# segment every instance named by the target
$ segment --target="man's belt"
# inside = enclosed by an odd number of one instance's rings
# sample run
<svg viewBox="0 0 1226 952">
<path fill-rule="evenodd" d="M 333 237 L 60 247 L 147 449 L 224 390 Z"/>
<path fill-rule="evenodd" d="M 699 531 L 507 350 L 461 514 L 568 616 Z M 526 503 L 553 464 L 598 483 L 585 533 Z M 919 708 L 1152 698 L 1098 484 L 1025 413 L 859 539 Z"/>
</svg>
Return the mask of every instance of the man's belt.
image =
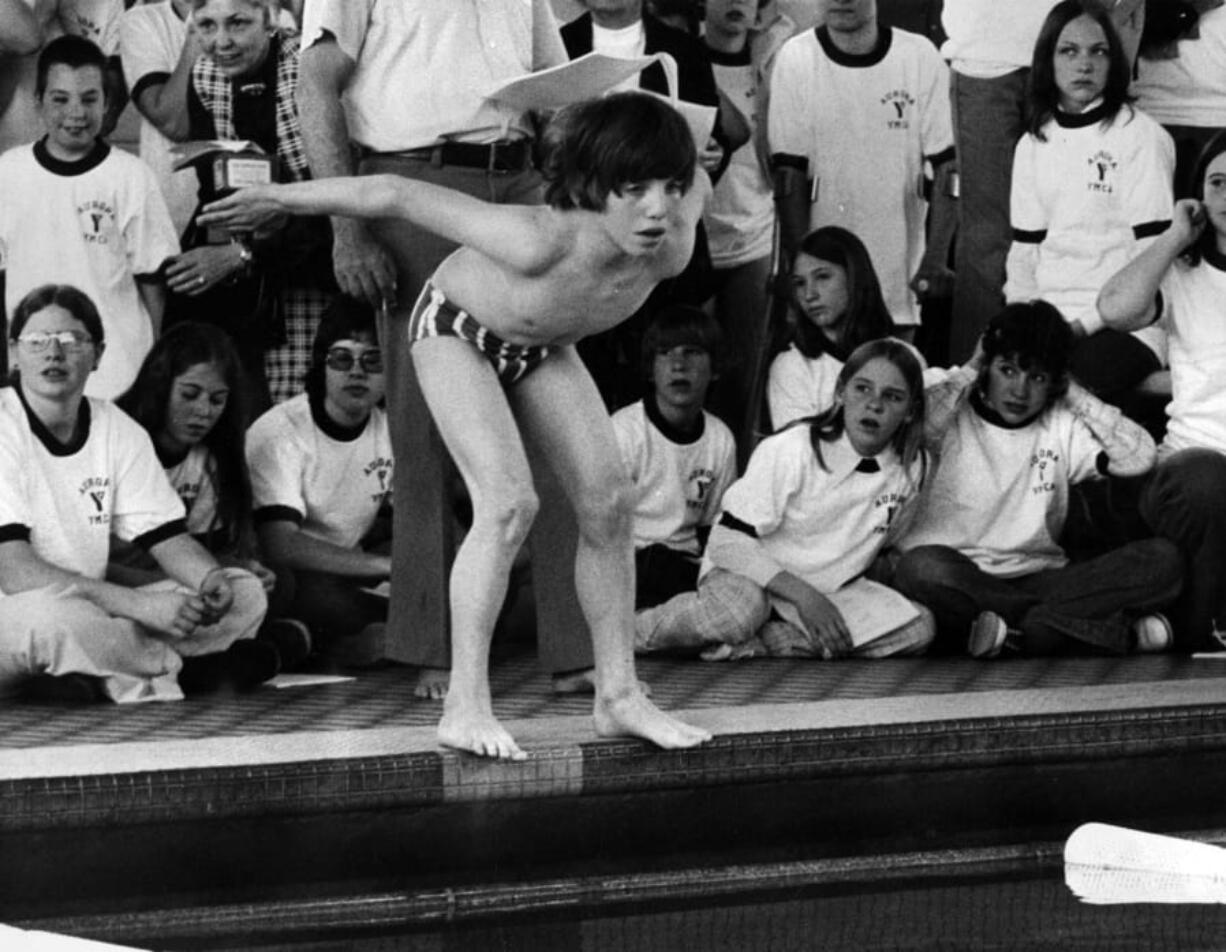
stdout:
<svg viewBox="0 0 1226 952">
<path fill-rule="evenodd" d="M 525 138 L 514 140 L 503 140 L 485 144 L 458 142 L 445 142 L 437 145 L 409 150 L 398 154 L 407 157 L 429 162 L 436 167 L 455 166 L 484 169 L 491 172 L 512 172 L 524 170 L 531 166 L 532 140 Z"/>
</svg>

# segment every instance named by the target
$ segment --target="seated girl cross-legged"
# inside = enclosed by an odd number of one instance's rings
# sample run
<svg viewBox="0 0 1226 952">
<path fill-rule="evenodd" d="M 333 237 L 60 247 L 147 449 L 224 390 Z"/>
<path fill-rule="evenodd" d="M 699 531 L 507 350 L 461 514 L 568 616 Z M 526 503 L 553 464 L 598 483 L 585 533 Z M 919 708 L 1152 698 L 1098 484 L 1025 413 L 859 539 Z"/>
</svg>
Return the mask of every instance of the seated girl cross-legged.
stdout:
<svg viewBox="0 0 1226 952">
<path fill-rule="evenodd" d="M 91 299 L 72 286 L 48 285 L 33 289 L 13 310 L 9 345 L 19 374 L 14 384 L 0 391 L 0 695 L 39 684 L 51 694 L 68 685 L 119 702 L 180 699 L 184 693 L 228 684 L 251 687 L 277 674 L 277 651 L 252 639 L 267 608 L 262 585 L 250 572 L 224 567 L 186 531 L 183 505 L 169 483 L 144 430 L 110 402 L 84 397 L 85 386 L 105 347 L 102 321 Z M 111 534 L 145 548 L 166 578 L 149 586 L 130 587 L 105 580 Z"/>
<path fill-rule="evenodd" d="M 921 498 L 916 518 L 899 542 L 904 554 L 895 567 L 893 584 L 906 595 L 928 606 L 937 618 L 939 646 L 967 651 L 975 657 L 996 657 L 1005 647 L 1031 655 L 1086 650 L 1114 652 L 1166 650 L 1173 637 L 1162 611 L 1178 594 L 1182 580 L 1181 558 L 1173 544 L 1157 538 L 1133 542 L 1086 561 L 1072 563 L 1056 541 L 1065 521 L 1071 484 L 1107 476 L 1136 476 L 1148 471 L 1156 459 L 1153 441 L 1143 428 L 1069 380 L 1068 366 L 1075 341 L 1071 330 L 1055 306 L 1039 301 L 1007 305 L 989 324 L 975 359 L 928 389 L 927 439 L 934 456 L 934 473 Z"/>
<path fill-rule="evenodd" d="M 639 651 L 676 650 L 702 651 L 710 659 L 779 655 L 874 658 L 922 652 L 933 637 L 931 614 L 886 587 L 864 578 L 923 481 L 925 462 L 920 445 L 925 411 L 920 364 L 908 346 L 900 341 L 885 339 L 866 343 L 852 352 L 837 379 L 834 407 L 819 417 L 804 419 L 761 442 L 754 452 L 744 476 L 724 494 L 723 510 L 710 535 L 698 588 L 636 615 L 636 646 Z"/>
</svg>

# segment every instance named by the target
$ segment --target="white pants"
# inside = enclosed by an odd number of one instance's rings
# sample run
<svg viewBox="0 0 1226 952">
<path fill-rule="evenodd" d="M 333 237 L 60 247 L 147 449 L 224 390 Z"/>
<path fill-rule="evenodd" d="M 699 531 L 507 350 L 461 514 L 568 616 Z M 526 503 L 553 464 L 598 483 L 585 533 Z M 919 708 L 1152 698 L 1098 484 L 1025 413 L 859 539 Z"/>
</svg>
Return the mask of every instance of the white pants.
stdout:
<svg viewBox="0 0 1226 952">
<path fill-rule="evenodd" d="M 257 577 L 242 569 L 225 569 L 235 597 L 229 612 L 215 624 L 198 628 L 190 637 L 181 639 L 151 631 L 133 620 L 110 616 L 104 610 L 62 586 L 50 586 L 0 598 L 0 697 L 16 694 L 26 677 L 42 674 L 57 676 L 74 673 L 100 677 L 107 697 L 118 703 L 183 699 L 177 680 L 183 656 L 194 656 L 223 651 L 237 640 L 254 637 L 268 608 L 263 588 Z M 165 580 L 143 587 L 147 590 L 190 591 L 172 580 Z"/>
</svg>

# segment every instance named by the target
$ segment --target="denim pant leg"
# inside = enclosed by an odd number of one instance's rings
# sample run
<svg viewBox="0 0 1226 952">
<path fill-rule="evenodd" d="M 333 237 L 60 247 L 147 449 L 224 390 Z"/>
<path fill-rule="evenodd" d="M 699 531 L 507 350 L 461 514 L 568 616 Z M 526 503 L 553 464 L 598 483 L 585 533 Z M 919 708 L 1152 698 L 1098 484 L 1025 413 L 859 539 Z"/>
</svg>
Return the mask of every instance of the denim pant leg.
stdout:
<svg viewBox="0 0 1226 952">
<path fill-rule="evenodd" d="M 1048 654 L 1086 647 L 1117 654 L 1128 652 L 1133 646 L 1132 620 L 1168 607 L 1179 594 L 1183 576 L 1182 560 L 1176 546 L 1164 539 L 1150 539 L 1129 543 L 1094 558 L 1028 577 L 1023 584 L 1043 601 L 1026 614 L 1021 624 L 1024 654 Z"/>
<path fill-rule="evenodd" d="M 1160 462 L 1142 492 L 1139 507 L 1142 518 L 1155 534 L 1174 543 L 1184 557 L 1186 574 L 1184 593 L 1174 612 L 1175 641 L 1177 650 L 1222 650 L 1224 644 L 1213 633 L 1226 630 L 1226 527 L 1226 454 L 1206 449 L 1188 449 L 1176 453 Z"/>
<path fill-rule="evenodd" d="M 1016 627 L 1022 618 L 1038 601 L 1038 597 L 1022 588 L 1016 580 L 999 578 L 984 572 L 970 558 L 947 546 L 929 545 L 914 548 L 904 554 L 896 567 L 892 586 L 909 598 L 928 607 L 935 616 L 937 631 L 934 647 L 947 652 L 965 650 L 971 626 L 979 612 L 987 610 L 1000 614 L 1011 627 Z"/>
<path fill-rule="evenodd" d="M 1022 69 L 997 78 L 985 79 L 966 76 L 955 71 L 951 75 L 951 91 L 959 169 L 958 232 L 955 256 L 956 279 L 953 297 L 949 360 L 961 363 L 969 357 L 988 320 L 1004 305 L 1005 262 L 1011 241 L 1010 208 L 1011 175 L 1015 145 L 1025 129 L 1023 111 L 1028 70 Z"/>
</svg>

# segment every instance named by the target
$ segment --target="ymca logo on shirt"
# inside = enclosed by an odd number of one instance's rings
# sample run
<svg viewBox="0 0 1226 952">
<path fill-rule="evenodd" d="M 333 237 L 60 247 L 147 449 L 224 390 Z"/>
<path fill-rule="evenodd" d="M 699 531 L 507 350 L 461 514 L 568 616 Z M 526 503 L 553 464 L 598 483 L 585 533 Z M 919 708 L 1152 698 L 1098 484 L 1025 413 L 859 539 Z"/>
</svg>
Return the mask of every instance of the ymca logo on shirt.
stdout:
<svg viewBox="0 0 1226 952">
<path fill-rule="evenodd" d="M 87 524 L 91 526 L 105 526 L 110 524 L 110 477 L 92 477 L 83 481 L 78 491 L 86 516 Z"/>
<path fill-rule="evenodd" d="M 886 93 L 880 100 L 883 106 L 887 107 L 887 117 L 886 128 L 904 130 L 910 128 L 910 116 L 915 104 L 914 98 L 906 90 L 898 89 Z"/>
<path fill-rule="evenodd" d="M 114 209 L 109 203 L 101 200 L 89 200 L 76 208 L 84 239 L 87 244 L 107 245 L 112 241 L 116 231 L 116 217 Z"/>
<path fill-rule="evenodd" d="M 1031 491 L 1033 495 L 1047 494 L 1054 493 L 1056 489 L 1055 479 L 1060 457 L 1056 451 L 1051 449 L 1039 449 L 1032 456 L 1030 462 L 1032 477 L 1032 484 Z"/>
<path fill-rule="evenodd" d="M 371 501 L 381 503 L 386 500 L 391 490 L 391 478 L 393 463 L 392 458 L 377 457 L 363 468 L 363 475 L 367 477 L 373 476 L 378 484 L 378 491 L 370 494 Z"/>
<path fill-rule="evenodd" d="M 1088 191 L 1110 194 L 1114 191 L 1114 184 L 1118 162 L 1111 153 L 1105 150 L 1098 150 L 1086 160 L 1091 173 L 1087 183 Z"/>
<path fill-rule="evenodd" d="M 686 482 L 689 490 L 686 494 L 685 502 L 687 509 L 700 510 L 705 507 L 708 495 L 714 482 L 715 475 L 712 470 L 705 468 L 695 468 L 689 475 Z"/>
<path fill-rule="evenodd" d="M 908 497 L 906 493 L 896 492 L 885 492 L 875 498 L 873 504 L 875 514 L 880 514 L 884 509 L 884 521 L 875 525 L 872 531 L 874 535 L 883 535 L 887 533 L 898 511 L 906 502 Z"/>
</svg>

